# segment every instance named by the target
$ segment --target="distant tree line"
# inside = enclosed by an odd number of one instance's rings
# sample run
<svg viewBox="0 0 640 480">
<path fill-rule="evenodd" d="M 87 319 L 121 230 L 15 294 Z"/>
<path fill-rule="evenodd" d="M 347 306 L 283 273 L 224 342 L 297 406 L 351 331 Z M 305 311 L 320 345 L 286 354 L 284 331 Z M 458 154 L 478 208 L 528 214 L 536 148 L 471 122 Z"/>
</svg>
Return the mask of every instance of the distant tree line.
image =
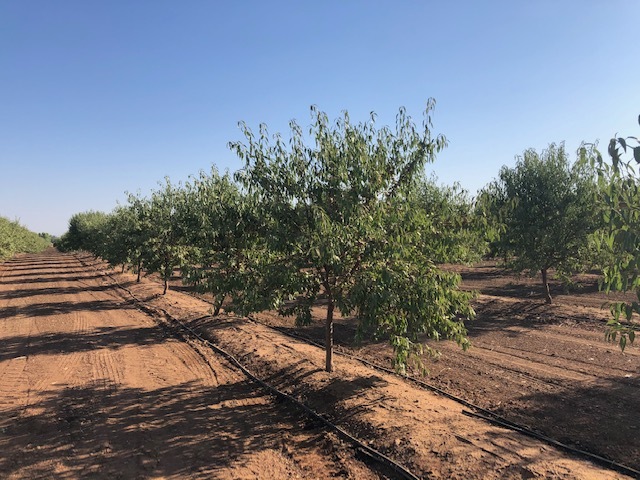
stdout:
<svg viewBox="0 0 640 480">
<path fill-rule="evenodd" d="M 0 261 L 6 260 L 18 253 L 35 253 L 40 252 L 52 245 L 52 237 L 46 233 L 36 234 L 20 224 L 18 220 L 12 221 L 4 217 L 0 217 Z"/>
</svg>

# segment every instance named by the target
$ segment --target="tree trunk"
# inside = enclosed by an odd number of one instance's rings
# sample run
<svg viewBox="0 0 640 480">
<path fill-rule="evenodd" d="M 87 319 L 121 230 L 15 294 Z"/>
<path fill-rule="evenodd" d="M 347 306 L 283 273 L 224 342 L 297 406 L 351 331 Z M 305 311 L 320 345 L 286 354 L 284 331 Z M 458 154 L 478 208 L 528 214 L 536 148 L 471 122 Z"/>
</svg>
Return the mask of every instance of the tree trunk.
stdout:
<svg viewBox="0 0 640 480">
<path fill-rule="evenodd" d="M 166 293 L 168 289 L 168 283 L 170 278 L 171 278 L 173 271 L 170 267 L 169 261 L 165 258 L 165 263 L 162 269 L 162 274 L 164 281 L 164 286 L 163 295 L 166 295 Z"/>
<path fill-rule="evenodd" d="M 541 269 L 542 278 L 544 289 L 545 297 L 545 301 L 548 305 L 552 303 L 552 298 L 550 294 L 550 290 L 548 282 L 547 274 L 547 270 L 548 269 L 545 268 Z"/>
<path fill-rule="evenodd" d="M 333 298 L 329 295 L 329 301 L 327 310 L 326 323 L 326 336 L 325 340 L 326 358 L 326 366 L 325 368 L 327 372 L 332 372 L 333 370 L 332 353 L 333 355 L 333 322 L 334 302 Z"/>
<path fill-rule="evenodd" d="M 139 283 L 141 280 L 141 259 L 138 259 L 137 266 L 137 278 L 136 282 Z"/>
<path fill-rule="evenodd" d="M 214 301 L 213 315 L 214 317 L 219 315 L 222 306 L 224 301 L 225 296 L 221 296 L 223 297 L 221 298 L 216 297 Z"/>
<path fill-rule="evenodd" d="M 124 264 L 123 262 L 122 267 L 121 273 L 123 274 L 125 271 L 125 262 Z"/>
</svg>

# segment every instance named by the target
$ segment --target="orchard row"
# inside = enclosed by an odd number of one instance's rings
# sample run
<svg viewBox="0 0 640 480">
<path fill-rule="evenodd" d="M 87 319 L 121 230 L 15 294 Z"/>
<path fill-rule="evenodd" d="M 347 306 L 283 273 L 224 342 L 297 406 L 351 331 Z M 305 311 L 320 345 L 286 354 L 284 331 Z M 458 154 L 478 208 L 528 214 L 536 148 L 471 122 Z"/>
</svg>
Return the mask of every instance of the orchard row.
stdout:
<svg viewBox="0 0 640 480">
<path fill-rule="evenodd" d="M 464 321 L 472 317 L 471 295 L 458 289 L 459 276 L 439 269 L 439 264 L 472 261 L 486 255 L 499 255 L 514 269 L 541 273 L 549 303 L 547 276 L 550 270 L 565 275 L 596 265 L 604 270 L 609 287 L 638 289 L 637 271 L 638 263 L 638 179 L 631 161 L 623 161 L 631 139 L 613 139 L 608 152 L 614 162 L 605 163 L 594 146 L 583 145 L 573 163 L 562 145 L 551 145 L 541 153 L 527 149 L 513 168 L 503 167 L 498 177 L 473 200 L 458 187 L 440 187 L 424 176 L 425 167 L 446 144 L 446 138 L 430 133 L 433 101 L 429 101 L 419 128 L 402 108 L 397 115 L 395 128 L 377 128 L 373 114 L 369 122 L 353 125 L 346 114 L 332 123 L 324 113 L 312 108 L 311 140 L 306 142 L 301 127 L 292 121 L 290 141 L 269 134 L 263 124 L 257 136 L 242 124 L 245 141 L 230 144 L 245 166 L 233 176 L 213 169 L 176 186 L 168 180 L 148 197 L 130 195 L 127 203 L 110 213 L 86 212 L 74 215 L 58 246 L 64 250 L 87 250 L 115 265 L 130 265 L 138 272 L 157 272 L 164 281 L 165 292 L 174 269 L 181 268 L 183 281 L 201 292 L 213 295 L 216 316 L 222 307 L 244 314 L 268 309 L 295 316 L 299 325 L 311 322 L 311 308 L 321 298 L 326 304 L 326 370 L 332 371 L 332 334 L 334 309 L 358 319 L 358 335 L 387 338 L 395 349 L 397 369 L 403 370 L 414 353 L 422 351 L 421 337 L 453 339 L 464 348 L 468 345 Z M 620 322 L 620 313 L 631 314 L 638 304 L 618 306 L 611 332 L 633 341 L 633 327 Z M 640 157 L 640 146 L 631 151 Z"/>
</svg>

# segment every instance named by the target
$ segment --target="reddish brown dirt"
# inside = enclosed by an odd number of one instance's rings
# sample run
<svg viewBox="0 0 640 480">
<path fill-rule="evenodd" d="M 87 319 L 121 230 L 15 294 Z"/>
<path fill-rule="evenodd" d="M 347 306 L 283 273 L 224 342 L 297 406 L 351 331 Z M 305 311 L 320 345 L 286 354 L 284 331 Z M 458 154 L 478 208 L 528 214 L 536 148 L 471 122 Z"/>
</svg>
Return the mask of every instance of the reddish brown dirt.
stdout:
<svg viewBox="0 0 640 480">
<path fill-rule="evenodd" d="M 491 261 L 471 267 L 448 267 L 463 275 L 463 288 L 479 292 L 474 304 L 478 317 L 467 324 L 472 345 L 467 353 L 451 342 L 426 342 L 441 352 L 439 360 L 423 358 L 429 373 L 425 381 L 446 391 L 576 448 L 588 451 L 640 470 L 640 351 L 637 345 L 627 347 L 623 354 L 616 344 L 604 342 L 604 328 L 610 312 L 602 304 L 625 297 L 619 294 L 608 296 L 598 291 L 598 276 L 590 274 L 579 275 L 569 290 L 557 282 L 552 283 L 553 305 L 546 305 L 539 279 L 511 275 Z M 392 351 L 385 342 L 354 344 L 355 325 L 352 319 L 339 319 L 335 328 L 336 341 L 342 349 L 388 367 L 392 361 Z M 325 310 L 317 308 L 313 326 L 294 329 L 292 320 L 272 314 L 260 314 L 260 321 L 291 328 L 291 332 L 302 333 L 320 342 L 324 337 L 322 318 Z"/>
<path fill-rule="evenodd" d="M 259 376 L 308 404 L 336 423 L 355 433 L 375 447 L 409 467 L 418 475 L 425 478 L 483 479 L 488 478 L 628 478 L 621 475 L 560 451 L 542 442 L 465 415 L 460 404 L 414 386 L 395 376 L 381 373 L 352 360 L 336 358 L 336 372 L 330 375 L 323 371 L 324 359 L 323 351 L 304 342 L 294 340 L 264 326 L 236 317 L 223 315 L 215 319 L 205 316 L 210 306 L 197 299 L 172 290 L 165 296 L 158 295 L 162 287 L 146 279 L 137 285 L 130 274 L 111 274 L 125 284 L 150 307 L 165 310 L 186 322 L 235 355 Z M 488 365 L 486 357 L 475 358 L 477 347 L 471 353 L 463 354 L 445 343 L 441 343 L 445 358 L 452 363 L 440 361 L 431 365 L 433 372 L 442 365 L 439 378 L 463 380 L 455 384 L 458 391 L 490 391 L 503 381 L 501 377 L 488 375 L 494 370 L 513 371 L 511 356 L 505 356 Z M 370 344 L 358 347 L 359 352 L 383 363 L 390 353 L 384 344 Z M 350 341 L 353 327 L 349 320 L 340 320 L 338 338 L 346 344 Z M 512 374 L 519 381 L 528 380 L 533 374 Z M 563 370 L 542 364 L 539 369 L 557 372 Z M 445 377 L 446 368 L 460 369 L 461 373 L 450 373 Z M 276 317 L 266 314 L 262 319 L 283 322 Z M 569 371 L 567 375 L 577 382 L 578 373 Z M 519 397 L 512 384 L 510 394 L 513 399 Z M 557 404 L 547 403 L 546 407 L 552 409 L 563 408 Z M 305 331 L 311 334 L 319 328 L 313 325 Z M 516 387 L 526 390 L 527 381 Z M 531 400 L 530 407 L 536 408 L 540 406 Z M 527 403 L 523 400 L 518 404 L 524 408 Z M 323 310 L 320 306 L 316 312 L 320 316 Z M 614 353 L 614 347 L 604 345 Z M 500 331 L 509 329 L 494 327 Z"/>
<path fill-rule="evenodd" d="M 352 451 L 335 438 L 259 392 L 221 358 L 175 339 L 139 307 L 115 280 L 142 299 L 146 310 L 166 311 L 195 328 L 238 357 L 259 376 L 296 397 L 427 479 L 539 478 L 609 479 L 626 477 L 522 435 L 464 415 L 461 405 L 348 359 L 336 358 L 336 373 L 325 373 L 323 350 L 242 318 L 224 315 L 214 320 L 206 315 L 210 305 L 174 290 L 162 297 L 160 285 L 147 279 L 137 285 L 132 275 L 107 271 L 101 263 L 51 252 L 45 255 L 22 256 L 0 266 L 0 478 L 357 478 L 378 478 L 382 475 L 354 458 Z M 472 325 L 473 350 L 464 354 L 447 343 L 440 344 L 444 359 L 430 364 L 433 381 L 483 405 L 498 408 L 510 418 L 529 419 L 533 427 L 548 426 L 567 432 L 567 440 L 583 447 L 587 441 L 633 452 L 638 409 L 626 388 L 634 389 L 639 361 L 635 346 L 622 356 L 614 346 L 602 343 L 599 319 L 578 315 L 560 302 L 553 307 L 480 295 L 477 302 L 479 317 Z M 391 354 L 385 344 L 351 345 L 353 321 L 340 319 L 337 338 L 346 348 L 384 363 Z M 594 411 L 600 397 L 609 402 L 606 414 Z M 281 318 L 267 314 L 262 319 L 285 323 Z M 320 329 L 314 324 L 305 330 L 312 335 Z"/>
<path fill-rule="evenodd" d="M 0 479 L 91 478 L 217 478 L 221 479 L 286 478 L 381 478 L 338 440 L 255 388 L 246 378 L 217 355 L 195 349 L 171 336 L 147 315 L 141 312 L 114 282 L 72 256 L 53 253 L 20 256 L 0 266 Z"/>
</svg>

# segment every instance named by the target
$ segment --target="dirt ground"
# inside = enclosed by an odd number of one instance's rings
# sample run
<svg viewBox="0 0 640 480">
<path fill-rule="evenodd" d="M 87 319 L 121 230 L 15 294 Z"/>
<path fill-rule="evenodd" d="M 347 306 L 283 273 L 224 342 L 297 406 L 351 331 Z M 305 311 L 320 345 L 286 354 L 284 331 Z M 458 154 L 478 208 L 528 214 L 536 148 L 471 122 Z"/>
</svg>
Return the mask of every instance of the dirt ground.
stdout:
<svg viewBox="0 0 640 480">
<path fill-rule="evenodd" d="M 96 478 L 208 478 L 231 479 L 273 478 L 380 478 L 331 435 L 308 424 L 307 420 L 256 389 L 243 375 L 218 356 L 197 351 L 171 336 L 132 304 L 110 280 L 71 256 L 51 252 L 43 255 L 21 256 L 0 266 L 0 479 Z"/>
<path fill-rule="evenodd" d="M 346 358 L 336 358 L 336 373 L 326 374 L 322 350 L 245 319 L 225 315 L 212 320 L 207 303 L 173 290 L 161 297 L 161 286 L 147 278 L 138 285 L 129 273 L 104 276 L 102 264 L 80 262 L 73 256 L 51 253 L 38 256 L 23 256 L 0 267 L 0 465 L 0 478 L 98 477 L 127 478 L 378 478 L 382 475 L 355 459 L 348 447 L 258 391 L 217 356 L 196 351 L 171 336 L 132 304 L 130 297 L 114 285 L 114 277 L 152 308 L 167 310 L 230 351 L 260 377 L 296 397 L 424 478 L 482 479 L 487 478 L 628 478 L 556 449 L 544 443 L 466 415 L 462 405 Z M 640 370 L 636 346 L 621 354 L 614 345 L 603 343 L 601 318 L 606 314 L 592 304 L 578 306 L 562 301 L 547 307 L 538 299 L 495 294 L 527 280 L 506 278 L 494 267 L 482 266 L 462 272 L 469 287 L 476 288 L 484 282 L 494 291 L 480 294 L 476 302 L 478 317 L 469 327 L 474 346 L 466 354 L 445 341 L 437 345 L 443 358 L 430 364 L 429 382 L 564 441 L 634 466 L 638 464 L 637 446 L 638 404 L 632 397 Z M 342 319 L 335 330 L 341 347 L 385 364 L 391 352 L 382 342 L 353 346 L 353 323 Z M 598 295 L 588 288 L 578 287 L 574 297 Z M 261 320 L 289 324 L 289 320 L 266 314 Z M 317 324 L 302 331 L 312 336 L 321 332 Z"/>
<path fill-rule="evenodd" d="M 462 275 L 464 288 L 478 292 L 474 305 L 478 317 L 467 324 L 472 346 L 466 353 L 452 342 L 425 342 L 441 352 L 440 359 L 423 358 L 429 373 L 426 382 L 554 439 L 640 470 L 640 345 L 627 346 L 623 354 L 617 345 L 604 340 L 604 325 L 610 317 L 607 302 L 625 298 L 620 294 L 606 295 L 598 290 L 598 277 L 594 274 L 584 274 L 576 277 L 571 288 L 564 287 L 558 282 L 552 282 L 553 305 L 545 305 L 540 279 L 512 275 L 494 262 L 485 262 L 471 267 L 449 267 Z M 392 350 L 384 343 L 354 344 L 355 325 L 351 319 L 339 319 L 335 329 L 336 341 L 344 350 L 382 365 L 391 366 Z M 265 322 L 291 328 L 320 342 L 324 337 L 322 322 L 323 309 L 316 310 L 316 323 L 309 327 L 294 329 L 291 321 L 272 314 L 259 316 Z"/>
</svg>

